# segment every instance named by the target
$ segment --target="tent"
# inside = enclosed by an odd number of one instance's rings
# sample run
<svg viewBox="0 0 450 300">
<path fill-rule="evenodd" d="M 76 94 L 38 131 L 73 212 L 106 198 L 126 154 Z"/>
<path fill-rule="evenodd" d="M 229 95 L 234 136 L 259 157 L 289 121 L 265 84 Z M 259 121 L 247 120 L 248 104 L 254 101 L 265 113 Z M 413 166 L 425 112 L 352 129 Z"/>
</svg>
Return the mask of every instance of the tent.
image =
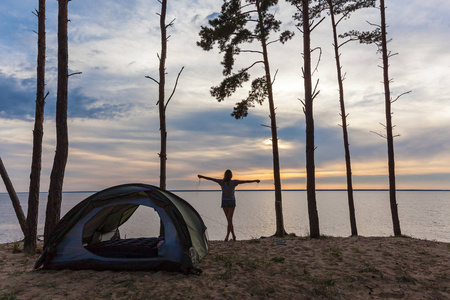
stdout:
<svg viewBox="0 0 450 300">
<path fill-rule="evenodd" d="M 208 253 L 208 244 L 205 225 L 197 211 L 186 201 L 174 194 L 150 185 L 142 184 L 125 184 L 106 189 L 92 195 L 76 205 L 61 219 L 50 236 L 41 256 L 35 264 L 35 269 L 68 269 L 123 270 L 164 270 L 185 272 L 198 271 L 197 267 L 199 262 Z M 153 208 L 159 216 L 164 228 L 164 237 L 120 238 L 119 227 L 129 220 L 139 206 L 145 206 Z"/>
</svg>

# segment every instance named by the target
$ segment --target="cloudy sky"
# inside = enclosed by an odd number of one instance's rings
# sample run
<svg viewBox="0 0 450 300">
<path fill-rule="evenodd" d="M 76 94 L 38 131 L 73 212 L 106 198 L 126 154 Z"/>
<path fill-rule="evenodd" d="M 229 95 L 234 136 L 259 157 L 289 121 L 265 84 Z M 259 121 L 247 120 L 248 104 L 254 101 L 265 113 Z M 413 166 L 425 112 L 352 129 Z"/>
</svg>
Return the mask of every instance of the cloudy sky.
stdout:
<svg viewBox="0 0 450 300">
<path fill-rule="evenodd" d="M 69 155 L 64 186 L 65 191 L 98 190 L 117 184 L 132 182 L 159 184 L 159 134 L 156 84 L 144 76 L 157 77 L 160 45 L 158 12 L 160 8 L 158 1 L 138 0 L 74 0 L 69 3 L 69 72 L 83 72 L 69 79 Z M 167 93 L 171 92 L 177 73 L 184 66 L 175 95 L 168 107 L 168 189 L 207 189 L 216 187 L 204 181 L 199 184 L 197 173 L 221 178 L 225 169 L 230 168 L 238 179 L 261 179 L 263 183 L 245 188 L 273 188 L 270 130 L 263 126 L 269 123 L 267 103 L 252 109 L 248 117 L 237 121 L 230 116 L 235 103 L 246 97 L 248 85 L 223 102 L 218 102 L 210 96 L 209 89 L 222 80 L 221 56 L 216 48 L 208 53 L 197 46 L 199 28 L 220 10 L 222 0 L 187 1 L 169 0 L 168 21 L 175 19 L 170 35 L 167 68 Z M 387 0 L 388 36 L 393 39 L 388 48 L 397 55 L 390 60 L 391 89 L 393 98 L 406 91 L 413 91 L 394 103 L 395 142 L 397 188 L 450 189 L 450 50 L 450 2 L 435 0 Z M 0 154 L 17 191 L 28 191 L 31 161 L 36 76 L 37 18 L 31 13 L 39 5 L 37 0 L 1 0 L 0 9 Z M 351 148 L 354 186 L 358 188 L 388 188 L 386 140 L 370 131 L 383 132 L 381 123 L 385 123 L 381 61 L 375 45 L 349 44 L 341 48 L 343 67 L 346 73 L 345 90 Z M 281 1 L 275 15 L 283 21 L 283 28 L 295 31 L 297 35 L 285 45 L 271 44 L 269 56 L 272 70 L 278 70 L 274 86 L 280 141 L 280 156 L 283 188 L 305 188 L 305 120 L 299 99 L 303 98 L 301 34 L 291 19 L 295 9 Z M 331 41 L 331 26 L 328 18 L 313 32 L 312 45 L 323 51 L 314 80 L 319 80 L 320 95 L 315 102 L 316 154 L 317 188 L 345 188 L 345 167 L 333 51 Z M 41 191 L 47 191 L 55 148 L 55 111 L 57 76 L 57 1 L 47 1 L 47 52 L 46 83 L 49 94 L 45 109 L 45 126 Z M 352 29 L 372 30 L 367 21 L 379 24 L 379 9 L 368 9 L 356 13 L 338 28 L 342 32 Z M 254 54 L 241 54 L 235 64 L 240 68 L 259 58 Z M 262 68 L 254 68 L 252 76 L 261 76 Z M 0 192 L 5 192 L 4 186 L 0 184 Z M 316 50 L 313 62 L 318 59 Z"/>
</svg>

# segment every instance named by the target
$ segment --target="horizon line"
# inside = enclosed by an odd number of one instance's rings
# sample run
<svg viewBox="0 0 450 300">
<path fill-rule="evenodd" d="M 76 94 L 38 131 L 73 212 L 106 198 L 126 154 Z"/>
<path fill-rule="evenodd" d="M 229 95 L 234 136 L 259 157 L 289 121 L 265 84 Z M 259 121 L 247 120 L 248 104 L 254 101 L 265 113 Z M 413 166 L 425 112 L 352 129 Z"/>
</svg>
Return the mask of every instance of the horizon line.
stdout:
<svg viewBox="0 0 450 300">
<path fill-rule="evenodd" d="M 220 189 L 169 189 L 166 191 L 173 192 L 220 192 Z M 396 189 L 396 191 L 425 191 L 430 192 L 437 191 L 450 192 L 450 189 Z M 270 191 L 275 191 L 275 189 L 238 189 L 235 191 L 242 192 L 254 192 L 259 191 L 263 192 Z M 359 189 L 353 189 L 353 191 L 389 191 L 389 189 L 384 189 L 368 188 L 366 189 L 363 188 Z M 100 191 L 86 191 L 64 191 L 61 193 L 96 193 Z M 347 191 L 347 189 L 316 189 L 316 191 Z M 307 189 L 283 189 L 280 191 L 307 191 Z M 26 194 L 30 192 L 16 192 L 16 194 Z M 0 192 L 0 195 L 4 194 L 8 194 L 8 192 Z M 40 192 L 40 194 L 44 194 L 49 192 Z"/>
</svg>

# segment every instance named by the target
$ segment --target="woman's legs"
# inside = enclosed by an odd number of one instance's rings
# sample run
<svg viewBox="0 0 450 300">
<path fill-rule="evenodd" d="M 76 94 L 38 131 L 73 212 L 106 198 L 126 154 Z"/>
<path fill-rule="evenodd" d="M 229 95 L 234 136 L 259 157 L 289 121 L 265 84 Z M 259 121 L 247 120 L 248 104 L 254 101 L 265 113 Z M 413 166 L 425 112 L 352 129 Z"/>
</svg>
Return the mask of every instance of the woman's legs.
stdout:
<svg viewBox="0 0 450 300">
<path fill-rule="evenodd" d="M 232 235 L 233 240 L 236 240 L 236 236 L 235 236 L 233 223 L 232 221 L 235 208 L 236 207 L 224 207 L 223 209 L 227 219 L 227 232 L 226 236 L 225 241 L 228 241 L 229 237 L 230 232 Z"/>
</svg>

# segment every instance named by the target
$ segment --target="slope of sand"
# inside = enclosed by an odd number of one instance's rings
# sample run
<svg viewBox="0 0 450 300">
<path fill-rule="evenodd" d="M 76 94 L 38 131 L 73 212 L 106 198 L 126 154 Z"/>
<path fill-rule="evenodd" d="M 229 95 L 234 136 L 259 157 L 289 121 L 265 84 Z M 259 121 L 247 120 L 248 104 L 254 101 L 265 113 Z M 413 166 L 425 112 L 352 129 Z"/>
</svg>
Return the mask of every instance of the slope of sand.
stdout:
<svg viewBox="0 0 450 300">
<path fill-rule="evenodd" d="M 14 244 L 0 244 L 0 299 L 263 299 L 267 298 L 284 299 L 450 299 L 450 244 L 407 238 L 390 238 L 366 237 L 308 239 L 296 237 L 287 237 L 282 240 L 275 238 L 260 239 L 232 242 L 211 241 L 209 253 L 199 266 L 204 271 L 200 276 L 166 272 L 143 272 L 81 271 L 31 271 L 37 256 L 28 256 L 22 253 L 13 253 Z"/>
</svg>

